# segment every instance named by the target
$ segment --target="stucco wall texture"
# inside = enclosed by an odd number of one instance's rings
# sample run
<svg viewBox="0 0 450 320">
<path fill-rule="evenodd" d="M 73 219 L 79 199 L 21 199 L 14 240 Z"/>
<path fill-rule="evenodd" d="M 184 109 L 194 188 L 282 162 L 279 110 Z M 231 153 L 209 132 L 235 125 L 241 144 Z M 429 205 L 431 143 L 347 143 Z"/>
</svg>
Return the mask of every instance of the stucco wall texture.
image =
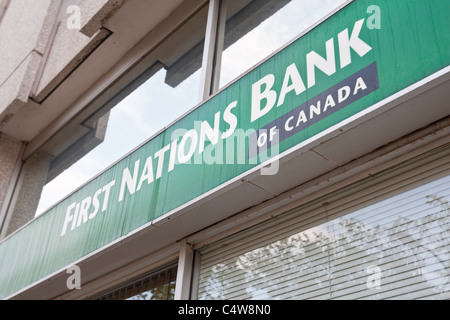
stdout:
<svg viewBox="0 0 450 320">
<path fill-rule="evenodd" d="M 127 0 L 38 0 L 0 0 L 0 228 L 4 236 L 6 227 L 9 233 L 31 220 L 37 207 L 42 189 L 47 179 L 52 156 L 43 152 L 38 152 L 27 159 L 22 159 L 22 151 L 28 142 L 14 136 L 8 136 L 2 130 L 9 121 L 15 117 L 20 120 L 19 114 L 26 112 L 27 107 L 40 108 L 42 103 L 50 93 L 62 83 L 65 79 L 95 48 L 110 32 L 101 27 Z M 66 24 L 68 5 L 76 5 L 80 10 L 80 29 L 72 29 Z"/>
</svg>

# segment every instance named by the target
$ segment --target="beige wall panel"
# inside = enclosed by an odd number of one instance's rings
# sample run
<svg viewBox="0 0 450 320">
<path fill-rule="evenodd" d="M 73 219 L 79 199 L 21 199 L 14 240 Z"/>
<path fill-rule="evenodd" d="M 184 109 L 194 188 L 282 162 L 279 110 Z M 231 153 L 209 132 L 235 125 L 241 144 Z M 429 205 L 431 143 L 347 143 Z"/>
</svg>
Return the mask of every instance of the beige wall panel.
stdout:
<svg viewBox="0 0 450 320">
<path fill-rule="evenodd" d="M 20 160 L 21 146 L 22 144 L 18 141 L 0 133 L 0 226 L 1 224 L 1 209 L 4 203 L 5 197 L 9 188 L 15 169 Z"/>
<path fill-rule="evenodd" d="M 9 5 L 0 25 L 0 86 L 8 79 L 23 62 L 27 58 L 31 51 L 35 51 L 41 54 L 43 53 L 47 44 L 59 5 L 59 1 L 51 0 L 15 0 L 9 2 Z"/>
<path fill-rule="evenodd" d="M 17 68 L 13 74 L 4 82 L 0 86 L 0 129 L 26 104 L 34 82 L 39 65 L 41 61 L 41 56 L 33 50 Z"/>
<path fill-rule="evenodd" d="M 123 6 L 127 0 L 101 0 L 93 1 L 79 0 L 77 4 L 78 4 L 82 12 L 81 29 L 80 31 L 87 36 L 91 37 L 113 16 L 115 12 Z"/>
<path fill-rule="evenodd" d="M 39 102 L 41 102 L 82 62 L 110 33 L 104 29 L 100 30 L 91 38 L 84 35 L 75 29 L 69 29 L 65 23 L 61 21 L 46 60 L 42 73 L 40 76 L 39 84 L 33 98 Z"/>
<path fill-rule="evenodd" d="M 41 196 L 42 188 L 46 181 L 49 167 L 52 157 L 45 152 L 39 151 L 27 160 L 23 166 L 13 200 L 13 210 L 10 211 L 6 221 L 7 227 L 2 232 L 2 236 L 7 236 L 20 228 L 33 219 Z"/>
</svg>

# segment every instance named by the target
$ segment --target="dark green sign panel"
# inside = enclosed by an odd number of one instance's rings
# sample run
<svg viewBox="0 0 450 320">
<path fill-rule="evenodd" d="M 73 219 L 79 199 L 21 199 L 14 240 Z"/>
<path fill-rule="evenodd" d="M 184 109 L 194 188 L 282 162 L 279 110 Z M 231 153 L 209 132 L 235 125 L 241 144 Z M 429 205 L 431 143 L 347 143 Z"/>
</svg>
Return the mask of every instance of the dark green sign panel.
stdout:
<svg viewBox="0 0 450 320">
<path fill-rule="evenodd" d="M 450 65 L 450 19 L 450 0 L 355 0 L 230 86 L 212 98 L 60 203 L 0 244 L 0 297 L 4 298 L 65 267 L 137 229 L 144 226 L 255 168 L 276 154 L 284 152 L 413 84 Z"/>
</svg>

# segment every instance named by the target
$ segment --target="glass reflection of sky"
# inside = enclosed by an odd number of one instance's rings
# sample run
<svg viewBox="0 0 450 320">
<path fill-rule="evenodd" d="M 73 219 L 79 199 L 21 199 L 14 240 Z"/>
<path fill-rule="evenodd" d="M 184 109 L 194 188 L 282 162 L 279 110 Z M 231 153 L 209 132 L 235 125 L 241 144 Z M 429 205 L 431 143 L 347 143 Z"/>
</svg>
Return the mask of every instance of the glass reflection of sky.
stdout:
<svg viewBox="0 0 450 320">
<path fill-rule="evenodd" d="M 37 212 L 38 215 L 62 199 L 149 138 L 154 134 L 197 105 L 200 97 L 200 70 L 195 73 L 175 88 L 170 87 L 164 82 L 166 71 L 162 69 L 116 106 L 111 113 L 108 128 L 104 142 L 71 167 L 45 186 L 41 198 Z M 293 0 L 275 14 L 267 19 L 231 46 L 224 52 L 221 71 L 221 87 L 225 85 L 278 49 L 335 8 L 342 4 L 346 0 L 322 0 L 318 1 L 302 0 Z"/>
</svg>

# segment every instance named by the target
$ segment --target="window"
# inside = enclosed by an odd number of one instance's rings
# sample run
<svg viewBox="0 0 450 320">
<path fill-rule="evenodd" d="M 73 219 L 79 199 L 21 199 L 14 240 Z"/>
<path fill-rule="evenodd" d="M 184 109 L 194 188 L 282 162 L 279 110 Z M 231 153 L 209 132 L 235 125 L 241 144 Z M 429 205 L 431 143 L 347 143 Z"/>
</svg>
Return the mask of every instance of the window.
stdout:
<svg viewBox="0 0 450 320">
<path fill-rule="evenodd" d="M 198 294 L 199 299 L 378 299 L 450 299 L 450 293 L 450 164 L 448 160 L 449 150 L 447 149 L 385 173 L 338 193 L 333 194 L 267 223 L 236 235 L 201 251 L 202 258 Z"/>
<path fill-rule="evenodd" d="M 43 190 L 37 213 L 39 215 L 150 138 L 201 102 L 203 84 L 202 75 L 204 62 L 205 38 L 207 27 L 209 6 L 207 1 L 198 12 L 178 26 L 172 34 L 142 59 L 147 64 L 139 77 L 115 97 L 111 97 L 110 101 L 120 101 L 116 106 L 106 105 L 91 118 L 108 119 L 107 114 L 110 110 L 106 134 L 104 142 L 46 185 Z M 298 0 L 247 0 L 243 1 L 225 0 L 213 0 L 219 4 L 220 14 L 216 21 L 218 27 L 215 45 L 215 73 L 210 76 L 215 79 L 212 90 L 213 94 L 268 56 L 299 35 L 306 29 L 345 2 L 347 0 L 322 0 L 318 1 Z M 71 4 L 74 0 L 66 0 L 66 4 Z M 86 119 L 87 123 L 93 119 Z"/>
<path fill-rule="evenodd" d="M 221 59 L 219 88 L 221 88 L 254 66 L 268 56 L 292 40 L 327 14 L 343 4 L 346 0 L 322 0 L 318 1 L 300 0 L 249 0 L 243 1 L 223 0 L 221 8 L 222 21 L 224 33 L 222 42 L 218 47 L 224 50 Z"/>
<path fill-rule="evenodd" d="M 96 299 L 97 300 L 174 300 L 177 266 L 173 266 L 149 275 L 118 288 Z"/>
<path fill-rule="evenodd" d="M 200 72 L 203 51 L 198 49 L 203 47 L 207 20 L 208 6 L 204 5 L 198 12 L 175 31 L 162 43 L 145 57 L 147 69 L 143 70 L 140 76 L 123 91 L 132 92 L 115 106 L 105 106 L 96 113 L 95 118 L 110 111 L 108 125 L 104 142 L 98 146 L 64 172 L 51 181 L 44 187 L 37 213 L 39 215 L 137 147 L 191 109 L 200 102 Z M 189 64 L 184 64 L 186 57 L 197 63 Z M 113 101 L 117 100 L 112 96 Z"/>
</svg>

